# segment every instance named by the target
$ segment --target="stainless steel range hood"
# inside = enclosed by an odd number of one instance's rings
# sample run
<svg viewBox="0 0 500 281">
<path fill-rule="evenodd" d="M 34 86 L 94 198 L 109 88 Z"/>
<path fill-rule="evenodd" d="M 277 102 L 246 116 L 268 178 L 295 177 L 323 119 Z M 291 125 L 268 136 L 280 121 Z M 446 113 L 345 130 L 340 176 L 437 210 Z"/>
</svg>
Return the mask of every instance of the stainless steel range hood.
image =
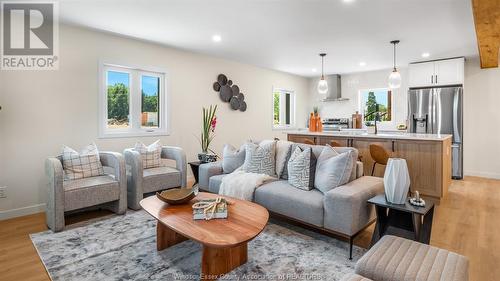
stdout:
<svg viewBox="0 0 500 281">
<path fill-rule="evenodd" d="M 346 101 L 350 99 L 348 98 L 343 98 L 341 92 L 341 76 L 337 74 L 335 75 L 329 75 L 325 76 L 326 81 L 327 79 L 328 85 L 328 92 L 326 96 L 327 97 L 322 100 L 323 102 L 342 101 Z"/>
</svg>

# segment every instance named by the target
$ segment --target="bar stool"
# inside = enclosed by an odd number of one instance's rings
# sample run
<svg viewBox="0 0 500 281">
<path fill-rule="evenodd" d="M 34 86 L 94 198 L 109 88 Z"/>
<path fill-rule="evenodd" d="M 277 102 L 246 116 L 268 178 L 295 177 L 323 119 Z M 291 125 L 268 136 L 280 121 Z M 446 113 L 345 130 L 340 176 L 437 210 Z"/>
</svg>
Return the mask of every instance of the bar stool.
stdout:
<svg viewBox="0 0 500 281">
<path fill-rule="evenodd" d="M 376 164 L 385 165 L 383 166 L 387 165 L 388 160 L 390 156 L 388 152 L 381 145 L 377 144 L 370 144 L 369 147 L 371 157 L 374 161 L 371 174 L 373 177 L 374 173 Z"/>
<path fill-rule="evenodd" d="M 338 142 L 334 140 L 333 139 L 330 143 L 330 146 L 333 147 L 342 147 L 342 145 Z"/>
<path fill-rule="evenodd" d="M 304 139 L 304 144 L 313 145 L 315 145 L 314 141 L 310 139 Z"/>
</svg>

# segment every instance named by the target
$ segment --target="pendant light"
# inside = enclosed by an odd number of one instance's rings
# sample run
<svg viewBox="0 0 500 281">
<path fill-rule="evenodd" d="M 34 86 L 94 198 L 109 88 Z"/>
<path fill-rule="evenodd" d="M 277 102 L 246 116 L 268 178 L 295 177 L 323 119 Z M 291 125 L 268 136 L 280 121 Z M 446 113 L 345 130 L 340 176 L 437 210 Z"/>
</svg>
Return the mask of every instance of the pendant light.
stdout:
<svg viewBox="0 0 500 281">
<path fill-rule="evenodd" d="M 396 45 L 401 41 L 397 40 L 394 40 L 389 43 L 393 44 L 393 53 L 394 57 L 393 64 L 393 70 L 389 76 L 388 83 L 389 88 L 394 89 L 400 88 L 401 84 L 401 75 L 399 72 L 396 67 Z"/>
<path fill-rule="evenodd" d="M 322 53 L 318 55 L 322 56 L 321 57 L 322 64 L 321 73 L 321 78 L 319 82 L 318 83 L 317 89 L 320 94 L 327 94 L 328 90 L 328 84 L 324 77 L 324 58 L 326 55 L 326 53 Z"/>
</svg>

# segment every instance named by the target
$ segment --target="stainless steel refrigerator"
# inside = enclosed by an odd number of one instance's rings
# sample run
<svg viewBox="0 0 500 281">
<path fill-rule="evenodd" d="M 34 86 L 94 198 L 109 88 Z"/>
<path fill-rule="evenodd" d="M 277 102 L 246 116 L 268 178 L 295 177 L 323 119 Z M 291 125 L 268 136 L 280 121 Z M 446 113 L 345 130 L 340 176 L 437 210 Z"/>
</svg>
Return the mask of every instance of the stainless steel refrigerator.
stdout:
<svg viewBox="0 0 500 281">
<path fill-rule="evenodd" d="M 408 95 L 408 110 L 409 132 L 416 133 L 445 134 L 452 134 L 452 177 L 455 179 L 463 179 L 463 112 L 462 101 L 463 89 L 460 85 L 456 87 L 422 88 L 418 89 L 410 88 Z"/>
</svg>

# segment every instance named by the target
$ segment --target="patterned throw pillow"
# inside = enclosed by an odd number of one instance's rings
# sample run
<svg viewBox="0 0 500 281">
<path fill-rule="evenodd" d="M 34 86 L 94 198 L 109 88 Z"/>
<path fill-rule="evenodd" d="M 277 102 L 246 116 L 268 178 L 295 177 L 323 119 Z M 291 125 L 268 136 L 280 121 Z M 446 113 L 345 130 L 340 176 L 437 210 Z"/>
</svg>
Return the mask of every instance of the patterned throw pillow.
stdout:
<svg viewBox="0 0 500 281">
<path fill-rule="evenodd" d="M 295 146 L 287 165 L 288 171 L 288 182 L 293 186 L 305 190 L 311 190 L 313 186 L 313 177 L 311 171 L 311 161 L 312 149 L 308 147 L 303 150 L 299 147 Z"/>
<path fill-rule="evenodd" d="M 329 146 L 326 146 L 318 158 L 318 160 L 315 178 L 315 188 L 325 193 L 332 189 L 349 182 L 353 165 L 353 160 L 351 156 L 353 152 L 349 150 L 349 151 L 339 154 L 335 149 Z"/>
<path fill-rule="evenodd" d="M 94 142 L 82 149 L 80 153 L 67 146 L 63 146 L 62 158 L 65 180 L 72 180 L 104 175 L 103 167 L 100 161 L 99 154 L 97 147 Z"/>
<path fill-rule="evenodd" d="M 243 166 L 243 170 L 248 173 L 253 173 L 266 174 L 274 177 L 276 173 L 275 168 L 275 159 L 276 141 L 263 141 L 258 145 L 254 143 L 248 142 L 245 145 L 245 160 Z"/>
<path fill-rule="evenodd" d="M 134 150 L 140 153 L 142 158 L 143 168 L 144 169 L 160 167 L 161 165 L 161 154 L 162 146 L 159 139 L 157 141 L 153 143 L 148 146 L 146 146 L 141 142 L 137 142 L 134 148 Z"/>
</svg>

